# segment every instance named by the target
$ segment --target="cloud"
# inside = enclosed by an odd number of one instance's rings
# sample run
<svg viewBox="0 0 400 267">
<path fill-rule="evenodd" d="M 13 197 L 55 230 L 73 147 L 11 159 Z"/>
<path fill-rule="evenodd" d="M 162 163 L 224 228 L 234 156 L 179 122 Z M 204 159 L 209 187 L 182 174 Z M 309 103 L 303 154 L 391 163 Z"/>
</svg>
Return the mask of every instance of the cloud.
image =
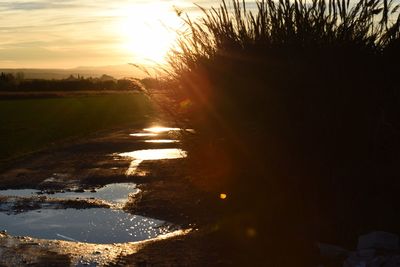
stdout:
<svg viewBox="0 0 400 267">
<path fill-rule="evenodd" d="M 29 64 L 25 67 L 43 64 L 62 65 L 64 61 L 70 65 L 74 64 L 79 65 L 83 63 L 91 65 L 104 61 L 104 65 L 132 61 L 132 54 L 128 54 L 121 49 L 121 45 L 125 41 L 118 30 L 121 25 L 121 17 L 132 15 L 128 13 L 146 5 L 156 6 L 161 2 L 165 5 L 189 7 L 188 12 L 192 13 L 193 2 L 206 6 L 212 3 L 216 4 L 218 1 L 168 0 L 162 1 L 150 0 L 26 0 L 0 1 L 0 52 L 1 66 L 7 62 L 15 62 L 20 65 Z M 149 11 L 145 11 L 149 13 L 146 19 L 155 15 Z"/>
<path fill-rule="evenodd" d="M 0 10 L 27 10 L 25 11 L 34 10 L 55 9 L 76 8 L 82 7 L 82 4 L 79 5 L 79 4 L 73 1 L 65 1 L 61 2 L 49 1 L 38 1 L 20 2 L 16 1 L 14 2 L 0 3 Z"/>
</svg>

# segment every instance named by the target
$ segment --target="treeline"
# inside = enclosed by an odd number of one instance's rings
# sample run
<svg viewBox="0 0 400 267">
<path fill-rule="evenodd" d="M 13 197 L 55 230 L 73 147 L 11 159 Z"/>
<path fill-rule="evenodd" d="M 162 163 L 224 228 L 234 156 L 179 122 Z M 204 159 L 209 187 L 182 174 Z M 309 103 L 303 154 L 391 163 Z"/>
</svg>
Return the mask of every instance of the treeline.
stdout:
<svg viewBox="0 0 400 267">
<path fill-rule="evenodd" d="M 102 75 L 101 77 L 97 78 L 70 75 L 68 78 L 59 80 L 33 79 L 24 79 L 23 73 L 2 73 L 0 75 L 0 91 L 68 91 L 91 90 L 141 90 L 142 86 L 140 80 L 131 78 L 115 79 L 113 77 L 106 75 Z"/>
</svg>

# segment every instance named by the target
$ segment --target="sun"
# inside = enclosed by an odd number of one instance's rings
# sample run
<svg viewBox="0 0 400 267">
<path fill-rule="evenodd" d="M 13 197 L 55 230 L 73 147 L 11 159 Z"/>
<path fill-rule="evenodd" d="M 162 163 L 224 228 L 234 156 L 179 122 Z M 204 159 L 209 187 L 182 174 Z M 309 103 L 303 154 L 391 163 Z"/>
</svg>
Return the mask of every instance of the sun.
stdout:
<svg viewBox="0 0 400 267">
<path fill-rule="evenodd" d="M 155 63 L 160 64 L 165 63 L 167 53 L 176 41 L 177 35 L 176 30 L 181 26 L 182 22 L 172 7 L 166 3 L 150 3 L 148 4 L 137 5 L 125 8 L 119 12 L 119 19 L 115 29 L 121 41 L 121 49 L 133 56 L 136 62 Z"/>
</svg>

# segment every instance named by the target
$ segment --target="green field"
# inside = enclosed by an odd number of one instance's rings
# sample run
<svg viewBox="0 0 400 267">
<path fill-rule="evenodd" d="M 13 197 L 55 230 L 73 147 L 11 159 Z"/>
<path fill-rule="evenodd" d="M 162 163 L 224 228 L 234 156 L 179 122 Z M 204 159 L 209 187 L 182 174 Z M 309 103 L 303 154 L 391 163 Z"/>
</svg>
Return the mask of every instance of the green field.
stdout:
<svg viewBox="0 0 400 267">
<path fill-rule="evenodd" d="M 6 100 L 0 100 L 0 166 L 6 162 L 14 158 L 30 152 L 42 149 L 54 143 L 73 137 L 82 137 L 96 131 L 124 126 L 140 126 L 147 123 L 153 112 L 150 102 L 147 97 L 139 93 L 129 94 L 116 94 L 89 96 L 69 96 L 57 98 L 45 98 Z"/>
</svg>

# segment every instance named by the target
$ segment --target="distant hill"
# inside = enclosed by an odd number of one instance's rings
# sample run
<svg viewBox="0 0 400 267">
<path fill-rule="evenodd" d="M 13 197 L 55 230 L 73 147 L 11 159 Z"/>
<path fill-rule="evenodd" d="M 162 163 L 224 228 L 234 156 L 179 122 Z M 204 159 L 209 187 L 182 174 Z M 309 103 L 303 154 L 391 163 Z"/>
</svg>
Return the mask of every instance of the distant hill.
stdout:
<svg viewBox="0 0 400 267">
<path fill-rule="evenodd" d="M 0 70 L 0 72 L 11 73 L 16 73 L 20 72 L 24 73 L 24 79 L 63 79 L 67 78 L 71 75 L 77 76 L 78 75 L 86 77 L 99 77 L 105 74 L 109 75 L 117 79 L 128 77 L 139 78 L 143 78 L 147 76 L 144 72 L 133 66 L 128 64 L 123 65 L 100 66 L 94 67 L 80 67 L 68 69 L 37 69 L 31 68 L 9 69 L 5 68 Z"/>
</svg>

